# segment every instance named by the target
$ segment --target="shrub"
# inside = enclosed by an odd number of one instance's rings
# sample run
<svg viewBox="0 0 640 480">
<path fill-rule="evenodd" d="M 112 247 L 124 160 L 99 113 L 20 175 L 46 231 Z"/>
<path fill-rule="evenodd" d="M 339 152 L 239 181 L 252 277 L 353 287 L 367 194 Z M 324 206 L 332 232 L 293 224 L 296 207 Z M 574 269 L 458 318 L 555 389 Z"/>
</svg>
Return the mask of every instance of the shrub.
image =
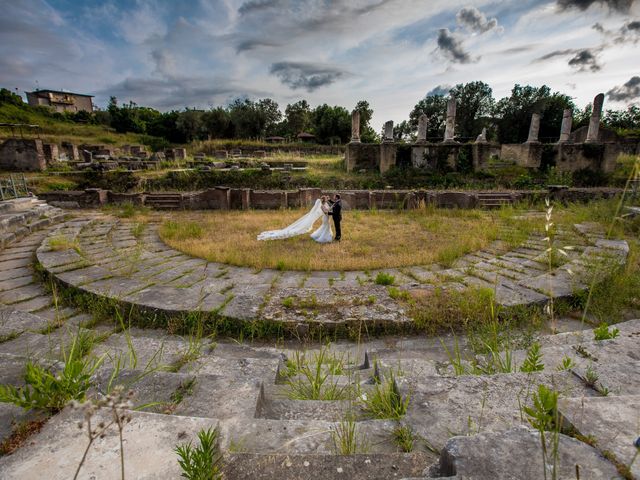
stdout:
<svg viewBox="0 0 640 480">
<path fill-rule="evenodd" d="M 207 430 L 202 430 L 198 433 L 199 445 L 193 446 L 191 442 L 181 445 L 176 446 L 175 451 L 179 457 L 178 462 L 182 470 L 181 476 L 189 480 L 218 480 L 222 479 L 222 456 L 220 452 L 218 443 L 219 429 L 209 429 Z"/>
<path fill-rule="evenodd" d="M 393 285 L 395 282 L 395 278 L 393 275 L 383 272 L 379 272 L 376 277 L 374 282 L 378 285 Z"/>
</svg>

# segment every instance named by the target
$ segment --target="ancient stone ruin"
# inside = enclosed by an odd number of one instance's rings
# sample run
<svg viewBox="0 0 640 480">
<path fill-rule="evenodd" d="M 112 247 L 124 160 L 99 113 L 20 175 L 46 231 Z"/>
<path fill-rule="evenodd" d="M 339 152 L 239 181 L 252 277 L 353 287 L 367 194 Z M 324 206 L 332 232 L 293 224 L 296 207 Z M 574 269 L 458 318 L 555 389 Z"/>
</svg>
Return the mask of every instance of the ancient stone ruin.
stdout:
<svg viewBox="0 0 640 480">
<path fill-rule="evenodd" d="M 536 113 L 532 114 L 528 138 L 524 144 L 499 144 L 488 141 L 485 130 L 479 134 L 475 142 L 467 144 L 458 143 L 455 139 L 456 98 L 450 98 L 447 102 L 445 132 L 443 141 L 439 143 L 428 142 L 426 138 L 428 119 L 424 114 L 419 117 L 417 137 L 415 143 L 411 144 L 410 165 L 419 168 L 435 168 L 444 166 L 455 171 L 462 156 L 471 156 L 474 170 L 480 170 L 486 167 L 492 158 L 524 167 L 535 169 L 541 166 L 545 145 L 539 141 L 540 114 Z M 546 160 L 556 166 L 557 170 L 570 172 L 587 168 L 595 171 L 610 172 L 615 168 L 617 158 L 621 154 L 634 154 L 640 152 L 640 143 L 635 139 L 627 140 L 620 138 L 614 133 L 599 127 L 604 98 L 602 93 L 595 97 L 589 126 L 583 134 L 580 129 L 572 132 L 572 115 L 570 110 L 565 110 L 557 143 L 550 145 L 550 157 Z M 352 118 L 354 131 L 351 142 L 347 145 L 345 155 L 347 171 L 377 170 L 383 173 L 396 164 L 393 136 L 387 134 L 387 123 L 382 144 L 364 144 L 359 141 L 359 123 L 354 120 L 359 113 L 354 111 Z"/>
</svg>

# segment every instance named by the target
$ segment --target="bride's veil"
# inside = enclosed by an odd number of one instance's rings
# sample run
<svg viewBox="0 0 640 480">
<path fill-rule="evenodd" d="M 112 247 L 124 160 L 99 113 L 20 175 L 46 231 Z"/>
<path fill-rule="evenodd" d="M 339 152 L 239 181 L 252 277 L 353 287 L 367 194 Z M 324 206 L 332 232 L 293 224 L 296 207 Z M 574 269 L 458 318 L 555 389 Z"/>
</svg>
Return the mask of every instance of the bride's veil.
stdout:
<svg viewBox="0 0 640 480">
<path fill-rule="evenodd" d="M 314 224 L 322 215 L 322 203 L 320 199 L 317 199 L 314 205 L 309 212 L 290 225 L 282 229 L 263 232 L 258 235 L 257 240 L 273 240 L 289 238 L 307 233 L 312 229 Z"/>
</svg>

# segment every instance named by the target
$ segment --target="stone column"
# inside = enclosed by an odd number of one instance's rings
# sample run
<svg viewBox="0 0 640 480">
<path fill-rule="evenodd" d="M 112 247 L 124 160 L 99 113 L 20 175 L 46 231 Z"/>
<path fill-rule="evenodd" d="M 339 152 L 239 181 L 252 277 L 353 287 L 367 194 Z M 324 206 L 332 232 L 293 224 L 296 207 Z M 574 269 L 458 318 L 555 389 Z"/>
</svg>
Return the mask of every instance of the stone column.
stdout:
<svg viewBox="0 0 640 480">
<path fill-rule="evenodd" d="M 427 139 L 428 119 L 427 115 L 423 113 L 419 117 L 418 122 L 418 126 L 417 143 L 426 143 Z"/>
<path fill-rule="evenodd" d="M 481 133 L 476 139 L 475 143 L 487 143 L 487 132 L 486 128 L 483 128 Z"/>
<path fill-rule="evenodd" d="M 530 143 L 539 143 L 540 114 L 535 113 L 532 114 L 530 126 L 528 139 L 525 143 L 529 144 Z"/>
<path fill-rule="evenodd" d="M 360 113 L 358 110 L 354 110 L 351 117 L 352 121 L 352 130 L 351 143 L 361 143 L 360 138 Z"/>
<path fill-rule="evenodd" d="M 386 121 L 384 125 L 384 132 L 383 143 L 392 143 L 394 142 L 393 129 L 393 121 Z"/>
<path fill-rule="evenodd" d="M 563 113 L 563 117 L 561 127 L 560 135 L 558 143 L 563 143 L 568 142 L 572 127 L 572 113 L 571 109 L 565 109 Z"/>
<path fill-rule="evenodd" d="M 455 132 L 456 103 L 455 97 L 451 97 L 447 103 L 447 111 L 445 132 L 444 141 L 450 143 L 455 142 L 454 138 Z"/>
<path fill-rule="evenodd" d="M 604 94 L 600 92 L 594 99 L 590 121 L 587 136 L 584 143 L 594 143 L 598 142 L 600 122 L 602 111 L 604 99 Z"/>
</svg>

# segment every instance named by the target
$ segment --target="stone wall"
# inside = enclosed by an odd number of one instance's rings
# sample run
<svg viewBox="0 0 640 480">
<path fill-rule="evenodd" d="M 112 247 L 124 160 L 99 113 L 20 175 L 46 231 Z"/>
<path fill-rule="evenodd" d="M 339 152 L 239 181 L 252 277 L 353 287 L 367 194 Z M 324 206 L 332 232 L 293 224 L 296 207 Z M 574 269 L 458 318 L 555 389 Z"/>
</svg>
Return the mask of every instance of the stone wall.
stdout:
<svg viewBox="0 0 640 480">
<path fill-rule="evenodd" d="M 528 168 L 539 168 L 541 164 L 543 147 L 541 143 L 537 143 L 514 144 L 501 144 L 500 159 L 504 161 L 509 161 L 513 162 L 517 165 Z"/>
<path fill-rule="evenodd" d="M 360 190 L 338 191 L 321 191 L 317 189 L 302 189 L 295 191 L 259 191 L 222 187 L 202 191 L 180 194 L 180 208 L 187 210 L 227 210 L 298 208 L 309 208 L 322 195 L 340 194 L 345 210 L 356 209 L 361 210 L 374 209 L 413 209 L 423 205 L 433 205 L 440 208 L 454 208 L 467 209 L 479 207 L 480 192 L 470 191 L 463 192 L 420 190 L 386 190 L 376 191 Z M 44 192 L 38 196 L 49 203 L 67 206 L 75 205 L 79 208 L 94 208 L 109 204 L 131 203 L 135 205 L 151 205 L 153 201 L 150 197 L 157 197 L 163 194 L 136 193 L 126 194 L 97 189 L 90 189 L 83 191 Z M 596 199 L 611 198 L 621 193 L 622 189 L 610 188 L 570 188 L 551 190 L 532 190 L 513 192 L 496 192 L 502 195 L 507 195 L 514 201 L 542 201 L 546 196 L 561 201 L 570 201 L 583 202 Z"/>
<path fill-rule="evenodd" d="M 362 170 L 360 169 L 371 170 L 379 170 L 381 153 L 380 144 L 350 143 L 346 146 L 345 158 L 346 168 L 348 172 Z"/>
<path fill-rule="evenodd" d="M 25 139 L 11 138 L 0 144 L 0 169 L 15 171 L 40 171 L 46 169 L 46 160 L 44 154 L 42 141 L 38 139 Z"/>
</svg>

